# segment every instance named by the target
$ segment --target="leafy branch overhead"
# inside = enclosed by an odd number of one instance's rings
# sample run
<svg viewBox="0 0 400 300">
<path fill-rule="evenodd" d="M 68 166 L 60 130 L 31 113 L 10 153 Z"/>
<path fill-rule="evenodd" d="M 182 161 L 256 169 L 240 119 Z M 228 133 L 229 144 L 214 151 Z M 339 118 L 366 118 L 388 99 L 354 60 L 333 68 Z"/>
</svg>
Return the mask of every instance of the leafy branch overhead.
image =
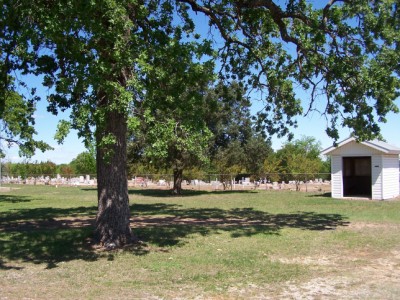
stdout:
<svg viewBox="0 0 400 300">
<path fill-rule="evenodd" d="M 250 1 L 212 1 L 178 0 L 187 4 L 195 11 L 207 15 L 211 25 L 217 29 L 226 44 L 219 50 L 226 77 L 235 76 L 247 82 L 248 86 L 267 91 L 265 98 L 265 111 L 260 114 L 260 125 L 272 133 L 285 134 L 289 132 L 287 128 L 296 124 L 294 116 L 303 113 L 300 100 L 295 97 L 294 88 L 300 86 L 308 92 L 309 98 L 304 113 L 317 111 L 327 116 L 327 134 L 334 139 L 338 138 L 338 127 L 346 126 L 354 130 L 356 136 L 362 139 L 371 138 L 379 134 L 378 122 L 385 122 L 386 113 L 399 111 L 394 101 L 399 95 L 399 53 L 400 25 L 397 1 L 346 1 L 334 0 L 313 4 L 303 0 L 292 0 L 281 2 L 268 0 Z"/>
<path fill-rule="evenodd" d="M 0 156 L 3 152 L 2 145 L 8 146 L 17 145 L 19 146 L 20 154 L 30 157 L 34 154 L 36 149 L 39 149 L 43 151 L 52 149 L 48 144 L 42 141 L 39 141 L 35 139 L 36 132 L 33 125 L 35 124 L 33 115 L 35 111 L 35 108 L 32 102 L 26 101 L 23 97 L 12 91 L 4 92 L 5 97 L 2 110 L 0 113 Z"/>
</svg>

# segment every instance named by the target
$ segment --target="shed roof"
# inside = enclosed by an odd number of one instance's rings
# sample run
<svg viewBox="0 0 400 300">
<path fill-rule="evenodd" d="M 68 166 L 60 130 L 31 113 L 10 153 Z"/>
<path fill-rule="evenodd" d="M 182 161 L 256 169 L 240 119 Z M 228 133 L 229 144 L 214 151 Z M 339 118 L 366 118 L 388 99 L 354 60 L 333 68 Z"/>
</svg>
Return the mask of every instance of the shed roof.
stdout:
<svg viewBox="0 0 400 300">
<path fill-rule="evenodd" d="M 374 140 L 370 141 L 364 141 L 359 143 L 361 144 L 376 150 L 382 153 L 383 154 L 395 154 L 399 155 L 400 153 L 400 148 L 397 147 L 389 144 L 385 142 L 377 140 Z M 336 147 L 332 146 L 322 151 L 321 154 L 326 155 L 330 155 L 334 151 L 339 148 L 349 143 L 356 141 L 355 137 L 351 137 L 339 143 Z"/>
</svg>

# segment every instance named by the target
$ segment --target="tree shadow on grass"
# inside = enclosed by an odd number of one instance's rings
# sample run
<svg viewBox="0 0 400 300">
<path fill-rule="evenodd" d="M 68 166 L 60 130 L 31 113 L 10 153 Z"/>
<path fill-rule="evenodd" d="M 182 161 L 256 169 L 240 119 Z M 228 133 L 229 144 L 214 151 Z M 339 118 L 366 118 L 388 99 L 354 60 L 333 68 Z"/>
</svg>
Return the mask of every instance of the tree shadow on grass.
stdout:
<svg viewBox="0 0 400 300">
<path fill-rule="evenodd" d="M 184 208 L 180 205 L 161 203 L 132 205 L 132 224 L 134 233 L 145 243 L 151 247 L 141 244 L 126 249 L 137 255 L 145 255 L 151 251 L 153 246 L 167 249 L 172 246 L 183 246 L 191 235 L 199 234 L 205 236 L 229 231 L 231 238 L 250 237 L 257 234 L 278 235 L 283 228 L 293 228 L 316 231 L 332 230 L 340 226 L 344 226 L 348 224 L 343 216 L 338 214 L 322 214 L 314 212 L 298 212 L 289 214 L 274 214 L 249 208 L 234 208 L 230 209 L 210 208 Z M 12 266 L 12 261 L 23 261 L 38 264 L 46 264 L 47 268 L 54 268 L 61 262 L 76 260 L 94 261 L 108 254 L 96 252 L 90 243 L 94 227 L 94 221 L 97 209 L 96 205 L 88 207 L 58 208 L 51 207 L 15 209 L 0 213 L 0 270 L 18 269 L 20 266 Z M 109 260 L 114 254 L 109 253 Z"/>
<path fill-rule="evenodd" d="M 280 234 L 280 230 L 284 228 L 295 228 L 303 230 L 322 231 L 329 230 L 333 230 L 340 226 L 346 226 L 349 224 L 341 214 L 322 214 L 314 212 L 299 212 L 288 214 L 273 214 L 248 208 L 236 208 L 227 210 L 215 208 L 195 208 L 183 209 L 178 205 L 159 203 L 155 204 L 141 204 L 133 205 L 133 211 L 134 215 L 132 224 L 137 235 L 146 242 L 162 247 L 167 247 L 179 245 L 183 245 L 187 237 L 194 234 L 199 234 L 204 236 L 224 231 L 229 232 L 232 238 L 245 237 L 249 237 L 257 234 L 274 235 Z"/>
<path fill-rule="evenodd" d="M 88 240 L 92 233 L 92 229 L 87 226 L 82 228 L 76 228 L 60 229 L 56 228 L 50 229 L 43 229 L 25 230 L 18 232 L 15 231 L 6 235 L 0 231 L 0 238 L 2 242 L 0 246 L 0 250 L 1 256 L 11 260 L 20 260 L 37 264 L 46 264 L 48 268 L 52 268 L 57 267 L 57 263 L 79 259 L 87 261 L 91 261 L 96 260 L 98 255 L 90 249 Z M 10 266 L 3 264 L 3 268 L 10 268 Z"/>
<path fill-rule="evenodd" d="M 245 194 L 254 193 L 258 190 L 216 190 L 218 191 L 212 190 L 213 191 L 206 190 L 184 189 L 182 190 L 182 194 L 178 195 L 172 194 L 172 189 L 168 189 L 162 188 L 159 189 L 155 188 L 146 188 L 136 189 L 130 188 L 128 191 L 129 195 L 138 195 L 148 197 L 155 197 L 162 198 L 167 197 L 171 198 L 180 197 L 189 197 L 205 195 L 226 193 L 224 194 Z M 98 188 L 82 188 L 81 191 L 96 191 Z"/>
<path fill-rule="evenodd" d="M 19 209 L 15 209 L 0 213 L 0 270 L 15 269 L 19 268 L 8 265 L 5 261 L 20 261 L 31 262 L 37 264 L 47 263 L 47 268 L 51 268 L 56 267 L 59 262 L 80 259 L 89 261 L 96 260 L 99 256 L 90 248 L 90 240 L 93 230 L 93 222 L 97 207 L 91 207 L 61 208 L 44 207 L 46 208 Z"/>
<path fill-rule="evenodd" d="M 321 197 L 328 198 L 332 198 L 331 192 L 327 192 L 322 194 L 316 194 L 310 195 L 307 197 Z"/>
<path fill-rule="evenodd" d="M 258 192 L 255 190 L 220 190 L 216 191 L 198 190 L 184 189 L 181 195 L 173 195 L 170 189 L 130 189 L 129 192 L 130 195 L 139 195 L 149 197 L 189 197 L 205 195 L 216 194 L 222 194 L 220 193 L 229 194 L 248 194 Z"/>
<path fill-rule="evenodd" d="M 26 196 L 22 196 L 6 195 L 1 195 L 0 193 L 0 204 L 3 203 L 14 203 L 27 202 L 31 202 L 32 200 L 32 199 Z"/>
</svg>

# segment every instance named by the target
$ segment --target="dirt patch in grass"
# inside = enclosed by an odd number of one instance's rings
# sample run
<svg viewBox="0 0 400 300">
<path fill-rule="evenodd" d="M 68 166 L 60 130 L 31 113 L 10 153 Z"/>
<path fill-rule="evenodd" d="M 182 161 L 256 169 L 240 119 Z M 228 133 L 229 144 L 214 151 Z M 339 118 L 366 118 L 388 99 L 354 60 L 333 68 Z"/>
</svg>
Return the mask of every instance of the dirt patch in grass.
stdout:
<svg viewBox="0 0 400 300">
<path fill-rule="evenodd" d="M 398 228 L 400 231 L 400 224 L 396 224 L 392 223 L 391 224 L 385 223 L 380 223 L 362 222 L 350 222 L 348 228 L 349 230 L 360 231 L 371 229 L 394 229 Z"/>
<path fill-rule="evenodd" d="M 248 287 L 240 289 L 232 289 L 232 293 L 244 299 L 246 294 L 250 294 L 259 299 L 400 299 L 400 245 L 381 251 L 371 248 L 334 251 L 308 256 L 287 257 L 281 256 L 272 256 L 271 260 L 286 264 L 297 264 L 309 266 L 313 271 L 314 276 L 306 281 L 299 280 L 289 281 L 277 286 L 264 286 Z M 396 224 L 353 222 L 350 226 L 341 230 L 369 233 L 369 232 L 400 232 L 400 225 Z M 272 295 L 266 293 L 273 290 Z"/>
<path fill-rule="evenodd" d="M 368 262 L 360 266 L 355 266 L 352 262 L 356 261 L 359 257 L 348 257 L 348 265 L 341 265 L 336 267 L 335 274 L 328 274 L 322 277 L 317 276 L 306 282 L 289 282 L 284 285 L 282 290 L 279 295 L 284 298 L 297 299 L 393 299 L 399 299 L 400 295 L 400 250 L 394 250 L 389 252 L 384 253 L 385 257 L 374 258 L 372 257 L 368 258 Z M 319 257 L 314 260 L 318 261 Z"/>
<path fill-rule="evenodd" d="M 367 263 L 358 266 L 353 262 L 358 260 L 357 256 L 352 257 L 347 256 L 348 261 L 338 264 L 336 258 L 327 256 L 313 257 L 299 257 L 292 259 L 279 259 L 280 262 L 291 264 L 305 264 L 313 267 L 315 276 L 308 280 L 304 281 L 295 280 L 286 282 L 278 285 L 251 285 L 230 288 L 228 292 L 231 298 L 247 299 L 251 298 L 258 299 L 326 299 L 400 299 L 400 249 L 384 253 L 385 257 L 373 258 L 369 258 Z"/>
</svg>

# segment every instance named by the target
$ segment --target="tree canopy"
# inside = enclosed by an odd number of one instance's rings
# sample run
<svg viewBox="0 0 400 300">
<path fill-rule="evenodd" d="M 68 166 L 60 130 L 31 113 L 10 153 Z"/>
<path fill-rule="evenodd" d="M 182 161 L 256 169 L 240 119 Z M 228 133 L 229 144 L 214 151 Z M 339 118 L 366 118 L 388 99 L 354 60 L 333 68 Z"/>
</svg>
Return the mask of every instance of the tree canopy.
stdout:
<svg viewBox="0 0 400 300">
<path fill-rule="evenodd" d="M 4 92 L 12 88 L 11 72 L 16 69 L 22 73 L 45 74 L 43 84 L 55 91 L 49 95 L 49 110 L 55 113 L 59 109 L 73 108 L 72 125 L 79 130 L 81 135 L 90 138 L 91 128 L 102 120 L 104 114 L 95 102 L 99 88 L 114 95 L 118 107 L 126 107 L 144 88 L 143 79 L 146 83 L 146 93 L 154 89 L 151 83 L 155 78 L 167 78 L 169 64 L 174 56 L 180 56 L 179 52 L 165 50 L 171 42 L 191 38 L 204 46 L 196 53 L 200 57 L 204 54 L 212 55 L 211 40 L 201 36 L 196 30 L 193 13 L 206 15 L 217 37 L 225 42 L 213 47 L 220 60 L 223 77 L 237 79 L 251 87 L 265 90 L 265 111 L 260 114 L 260 124 L 273 133 L 286 134 L 295 122 L 293 117 L 303 112 L 293 90 L 295 83 L 309 92 L 308 111 L 317 110 L 327 115 L 327 133 L 334 138 L 338 137 L 337 126 L 351 127 L 358 138 L 369 138 L 379 133 L 378 122 L 384 122 L 387 112 L 398 110 L 394 102 L 398 96 L 399 80 L 399 18 L 397 1 L 332 0 L 315 4 L 305 0 L 275 1 L 203 1 L 199 0 L 159 1 L 100 1 L 84 2 L 71 0 L 57 1 L 2 1 L 1 59 L 2 95 L 0 111 L 4 110 Z M 112 139 L 104 137 L 104 144 Z"/>
<path fill-rule="evenodd" d="M 204 97 L 206 91 L 214 79 L 214 65 L 209 62 L 198 62 L 195 57 L 204 49 L 200 44 L 181 42 L 174 37 L 170 46 L 165 48 L 166 55 L 170 51 L 169 60 L 158 62 L 154 68 L 157 75 L 151 82 L 151 87 L 147 88 L 141 102 L 136 105 L 131 119 L 132 141 L 135 145 L 130 149 L 138 151 L 159 168 L 173 168 L 174 181 L 173 194 L 180 194 L 183 170 L 206 161 L 208 146 L 211 135 L 205 121 L 207 110 L 210 105 L 207 102 L 208 98 Z"/>
<path fill-rule="evenodd" d="M 314 137 L 304 136 L 303 137 L 294 141 L 286 143 L 281 149 L 276 152 L 275 161 L 279 161 L 280 169 L 282 173 L 283 177 L 285 177 L 285 173 L 289 175 L 291 179 L 296 181 L 296 188 L 299 189 L 299 181 L 306 181 L 313 178 L 319 172 L 323 171 L 324 165 L 320 157 L 321 145 Z M 273 161 L 271 165 L 274 165 Z"/>
<path fill-rule="evenodd" d="M 209 152 L 212 158 L 218 150 L 221 149 L 227 148 L 230 143 L 237 141 L 242 147 L 253 134 L 252 129 L 253 125 L 251 111 L 250 113 L 251 102 L 242 84 L 236 81 L 234 81 L 227 83 L 220 80 L 216 85 L 208 90 L 205 97 L 208 99 L 209 106 L 205 118 L 208 127 L 213 135 L 213 140 L 212 147 Z"/>
<path fill-rule="evenodd" d="M 19 75 L 42 76 L 44 86 L 48 88 L 48 110 L 56 115 L 59 110 L 71 109 L 71 119 L 60 124 L 58 137 L 60 141 L 72 126 L 89 143 L 96 141 L 99 207 L 96 223 L 96 236 L 99 242 L 111 248 L 132 241 L 132 235 L 129 225 L 129 211 L 126 181 L 126 144 L 128 128 L 136 120 L 130 117 L 132 109 L 148 95 L 159 104 L 175 99 L 180 85 L 162 91 L 172 97 L 158 95 L 160 79 L 168 79 L 169 72 L 180 65 L 181 52 L 173 50 L 176 44 L 184 45 L 183 49 L 195 49 L 196 59 L 200 62 L 218 59 L 220 78 L 240 81 L 246 90 L 260 91 L 266 108 L 259 115 L 259 127 L 273 134 L 286 135 L 295 124 L 297 115 L 317 110 L 327 117 L 327 134 L 335 139 L 339 138 L 337 128 L 343 126 L 351 128 L 359 139 L 367 139 L 379 134 L 379 122 L 384 122 L 387 113 L 398 110 L 394 102 L 399 94 L 399 60 L 400 18 L 397 0 L 327 0 L 319 3 L 303 0 L 274 1 L 270 0 L 128 0 L 124 1 L 106 0 L 83 1 L 73 0 L 0 0 L 0 76 L 1 80 L 0 117 L 4 111 L 6 95 L 10 91 L 20 93 L 18 87 L 27 84 Z M 309 93 L 308 108 L 304 113 L 295 91 L 298 86 Z M 196 13 L 205 16 L 214 35 L 206 33 L 195 23 Z"/>
<path fill-rule="evenodd" d="M 155 172 L 163 170 L 172 170 L 174 177 L 173 193 L 180 193 L 180 185 L 184 171 L 200 169 L 207 173 L 225 174 L 240 173 L 246 173 L 259 174 L 265 156 L 272 151 L 270 143 L 261 133 L 255 132 L 254 125 L 250 111 L 250 100 L 245 96 L 243 88 L 236 82 L 228 83 L 218 82 L 215 86 L 213 80 L 213 70 L 206 66 L 196 64 L 198 69 L 189 76 L 185 75 L 187 80 L 180 85 L 185 88 L 179 96 L 164 107 L 162 102 L 152 101 L 146 98 L 136 110 L 136 115 L 141 115 L 140 121 L 130 137 L 128 159 L 132 168 L 136 168 L 136 173 L 146 167 L 146 174 L 151 170 Z M 178 74 L 172 73 L 169 79 L 165 79 L 164 82 L 171 82 Z M 162 95 L 163 85 L 159 87 Z M 192 82 L 188 78 L 195 78 Z M 225 177 L 220 180 L 225 181 Z"/>
</svg>

